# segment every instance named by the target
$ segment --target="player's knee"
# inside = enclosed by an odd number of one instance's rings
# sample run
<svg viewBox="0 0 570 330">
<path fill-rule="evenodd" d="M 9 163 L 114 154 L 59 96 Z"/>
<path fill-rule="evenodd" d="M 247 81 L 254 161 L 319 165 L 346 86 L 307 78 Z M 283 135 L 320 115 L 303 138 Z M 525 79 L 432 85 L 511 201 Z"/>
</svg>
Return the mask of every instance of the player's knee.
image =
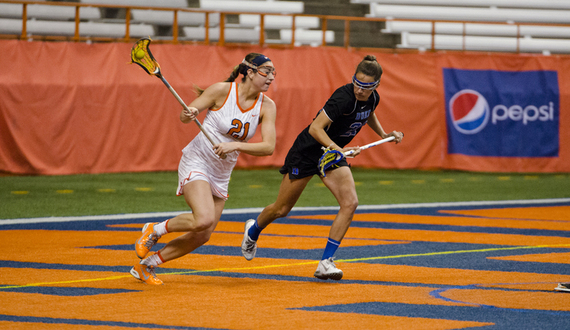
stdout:
<svg viewBox="0 0 570 330">
<path fill-rule="evenodd" d="M 273 220 L 287 216 L 290 211 L 292 207 L 275 203 L 273 203 L 266 207 L 267 208 L 263 211 L 266 215 L 267 216 Z"/>
<path fill-rule="evenodd" d="M 274 216 L 275 218 L 279 218 L 286 217 L 289 213 L 291 209 L 292 208 L 287 205 L 283 205 L 283 206 L 278 207 L 275 209 Z"/>
<path fill-rule="evenodd" d="M 354 198 L 345 198 L 341 201 L 340 206 L 342 208 L 353 213 L 355 212 L 359 204 L 358 198 L 356 197 L 352 197 Z"/>
<path fill-rule="evenodd" d="M 202 216 L 200 217 L 196 217 L 194 227 L 192 231 L 196 232 L 200 232 L 205 231 L 211 228 L 215 222 L 215 218 L 212 216 Z"/>
</svg>

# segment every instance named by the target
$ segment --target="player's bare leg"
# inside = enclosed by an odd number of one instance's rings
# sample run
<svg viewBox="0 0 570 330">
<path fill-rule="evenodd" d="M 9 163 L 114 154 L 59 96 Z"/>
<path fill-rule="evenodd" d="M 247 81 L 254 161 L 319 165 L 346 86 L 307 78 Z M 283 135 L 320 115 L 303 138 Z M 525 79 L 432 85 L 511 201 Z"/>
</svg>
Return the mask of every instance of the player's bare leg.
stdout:
<svg viewBox="0 0 570 330">
<path fill-rule="evenodd" d="M 341 207 L 334 220 L 329 233 L 329 237 L 340 242 L 346 233 L 351 223 L 358 204 L 358 199 L 352 174 L 349 167 L 344 166 L 328 172 L 326 177 L 320 177 L 325 185 L 332 193 Z"/>
<path fill-rule="evenodd" d="M 260 214 L 257 219 L 257 221 L 260 227 L 264 228 L 276 219 L 287 215 L 294 206 L 308 183 L 312 177 L 307 177 L 299 179 L 289 179 L 288 174 L 285 174 L 281 183 L 276 201 L 272 204 L 268 205 Z"/>
<path fill-rule="evenodd" d="M 326 177 L 321 178 L 326 187 L 332 192 L 340 205 L 340 209 L 335 218 L 331 227 L 328 240 L 321 260 L 314 274 L 315 277 L 325 280 L 329 279 L 340 280 L 343 276 L 342 270 L 338 269 L 334 262 L 334 255 L 349 227 L 358 204 L 358 200 L 352 175 L 349 167 L 340 167 L 329 172 Z"/>
<path fill-rule="evenodd" d="M 164 262 L 178 258 L 191 252 L 208 241 L 211 235 L 215 229 L 220 218 L 225 204 L 225 200 L 212 196 L 209 183 L 201 180 L 197 180 L 186 184 L 183 189 L 185 200 L 192 210 L 192 213 L 187 213 L 181 214 L 169 220 L 168 227 L 168 232 L 188 232 L 170 242 L 159 252 Z"/>
<path fill-rule="evenodd" d="M 287 215 L 293 207 L 312 176 L 300 179 L 289 179 L 288 174 L 285 174 L 281 183 L 276 202 L 265 207 L 256 220 L 252 219 L 245 222 L 244 235 L 242 242 L 242 253 L 247 260 L 252 260 L 255 256 L 257 249 L 257 241 L 260 231 L 276 219 Z"/>
</svg>

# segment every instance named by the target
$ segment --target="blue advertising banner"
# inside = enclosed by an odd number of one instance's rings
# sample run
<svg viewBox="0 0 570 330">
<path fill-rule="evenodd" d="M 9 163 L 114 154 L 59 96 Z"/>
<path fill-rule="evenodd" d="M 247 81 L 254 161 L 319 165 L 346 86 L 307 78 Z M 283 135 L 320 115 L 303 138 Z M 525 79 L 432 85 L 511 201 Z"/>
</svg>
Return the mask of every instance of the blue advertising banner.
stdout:
<svg viewBox="0 0 570 330">
<path fill-rule="evenodd" d="M 485 70 L 465 70 L 444 68 L 443 73 L 448 141 L 448 153 L 476 156 L 513 157 L 559 157 L 559 119 L 560 99 L 557 71 L 507 71 Z"/>
</svg>

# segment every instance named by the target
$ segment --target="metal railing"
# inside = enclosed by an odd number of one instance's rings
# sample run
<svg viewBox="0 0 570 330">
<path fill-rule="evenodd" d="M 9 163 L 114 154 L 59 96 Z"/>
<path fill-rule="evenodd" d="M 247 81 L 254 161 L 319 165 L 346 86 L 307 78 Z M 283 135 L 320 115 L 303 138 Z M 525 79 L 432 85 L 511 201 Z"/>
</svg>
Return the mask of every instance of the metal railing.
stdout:
<svg viewBox="0 0 570 330">
<path fill-rule="evenodd" d="M 520 53 L 520 27 L 526 25 L 557 26 L 570 27 L 568 24 L 500 22 L 464 21 L 408 19 L 395 19 L 326 15 L 290 14 L 247 12 L 228 12 L 204 10 L 189 8 L 175 8 L 97 4 L 72 2 L 29 1 L 17 0 L 0 0 L 0 4 L 22 4 L 22 24 L 21 33 L 17 35 L 9 34 L 0 34 L 0 39 L 45 40 L 53 41 L 62 40 L 69 40 L 77 42 L 87 41 L 104 42 L 131 42 L 137 39 L 132 37 L 130 32 L 131 20 L 131 10 L 142 10 L 167 11 L 173 13 L 172 30 L 171 36 L 161 37 L 156 41 L 162 43 L 169 43 L 176 44 L 183 43 L 204 44 L 208 45 L 215 44 L 222 46 L 228 44 L 225 39 L 226 19 L 228 15 L 251 14 L 260 16 L 259 35 L 259 45 L 270 47 L 294 47 L 296 43 L 296 18 L 304 16 L 319 18 L 322 35 L 320 46 L 328 46 L 325 37 L 329 21 L 344 21 L 344 27 L 342 43 L 335 46 L 362 48 L 386 48 L 373 46 L 359 47 L 351 46 L 351 25 L 355 22 L 365 22 L 374 23 L 390 21 L 404 21 L 431 22 L 431 47 L 426 50 L 436 51 L 436 23 L 440 22 L 451 23 L 463 23 L 463 42 L 462 51 L 466 50 L 465 40 L 467 36 L 465 26 L 470 23 L 504 25 L 516 25 L 518 33 L 516 37 L 517 41 L 516 53 Z M 28 14 L 29 5 L 42 5 L 75 7 L 75 30 L 73 36 L 51 35 L 30 35 L 27 30 Z M 80 24 L 81 20 L 80 11 L 86 7 L 121 9 L 125 10 L 125 16 L 124 20 L 125 30 L 124 36 L 120 38 L 112 37 L 104 37 L 80 36 Z M 292 35 L 290 43 L 268 44 L 265 35 L 265 19 L 267 15 L 276 16 L 292 16 L 291 31 Z M 178 15 L 182 12 L 201 13 L 205 15 L 205 35 L 203 41 L 187 40 L 180 36 Z M 217 42 L 213 43 L 210 37 L 210 14 L 219 14 L 219 37 Z M 411 51 L 404 49 L 397 50 L 395 46 L 389 51 Z"/>
</svg>

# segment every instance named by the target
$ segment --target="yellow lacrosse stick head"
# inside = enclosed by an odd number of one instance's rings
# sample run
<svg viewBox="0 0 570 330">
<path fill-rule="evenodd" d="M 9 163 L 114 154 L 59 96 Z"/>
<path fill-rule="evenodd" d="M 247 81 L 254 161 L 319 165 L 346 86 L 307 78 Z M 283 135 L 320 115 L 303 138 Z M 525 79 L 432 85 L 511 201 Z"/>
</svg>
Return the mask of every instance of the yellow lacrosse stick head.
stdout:
<svg viewBox="0 0 570 330">
<path fill-rule="evenodd" d="M 149 38 L 140 38 L 131 49 L 131 63 L 135 63 L 142 67 L 147 73 L 151 75 L 155 75 L 160 77 L 160 67 L 158 63 L 154 58 L 149 48 L 149 44 L 153 41 Z"/>
<path fill-rule="evenodd" d="M 325 150 L 324 148 L 324 153 L 319 160 L 319 166 L 318 164 L 320 174 L 322 177 L 326 177 L 325 170 L 342 160 L 344 158 L 344 154 L 339 151 L 328 148 L 326 148 Z"/>
</svg>

